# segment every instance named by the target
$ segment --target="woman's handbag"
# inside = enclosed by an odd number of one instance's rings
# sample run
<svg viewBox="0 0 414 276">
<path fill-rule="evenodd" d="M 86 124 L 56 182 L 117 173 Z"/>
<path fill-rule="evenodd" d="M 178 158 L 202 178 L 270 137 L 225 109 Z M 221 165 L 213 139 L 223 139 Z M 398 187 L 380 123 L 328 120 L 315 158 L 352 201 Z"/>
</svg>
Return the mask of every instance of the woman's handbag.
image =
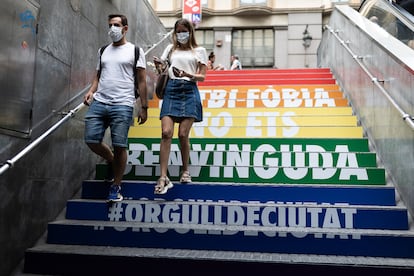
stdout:
<svg viewBox="0 0 414 276">
<path fill-rule="evenodd" d="M 163 99 L 166 87 L 169 79 L 170 79 L 168 71 L 169 70 L 170 62 L 170 57 L 172 50 L 172 46 L 171 48 L 167 57 L 167 58 L 166 62 L 164 66 L 161 65 L 161 70 L 158 77 L 155 90 L 156 95 L 159 99 Z"/>
<path fill-rule="evenodd" d="M 156 95 L 159 99 L 163 99 L 166 87 L 169 79 L 169 75 L 168 71 L 169 67 L 168 62 L 164 69 L 159 75 L 157 81 L 155 91 Z"/>
</svg>

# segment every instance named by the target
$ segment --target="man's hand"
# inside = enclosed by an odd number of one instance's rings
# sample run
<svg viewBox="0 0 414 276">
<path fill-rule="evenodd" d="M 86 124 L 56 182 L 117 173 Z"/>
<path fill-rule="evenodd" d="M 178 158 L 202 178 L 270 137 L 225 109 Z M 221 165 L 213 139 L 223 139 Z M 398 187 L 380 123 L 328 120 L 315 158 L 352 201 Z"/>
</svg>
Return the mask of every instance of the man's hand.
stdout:
<svg viewBox="0 0 414 276">
<path fill-rule="evenodd" d="M 84 97 L 84 101 L 83 103 L 88 106 L 89 106 L 93 99 L 93 93 L 92 91 L 88 91 L 85 95 Z"/>
<path fill-rule="evenodd" d="M 140 111 L 137 118 L 137 121 L 139 125 L 143 124 L 147 121 L 148 115 L 146 114 L 148 114 L 147 110 L 149 109 L 146 108 L 140 108 Z"/>
</svg>

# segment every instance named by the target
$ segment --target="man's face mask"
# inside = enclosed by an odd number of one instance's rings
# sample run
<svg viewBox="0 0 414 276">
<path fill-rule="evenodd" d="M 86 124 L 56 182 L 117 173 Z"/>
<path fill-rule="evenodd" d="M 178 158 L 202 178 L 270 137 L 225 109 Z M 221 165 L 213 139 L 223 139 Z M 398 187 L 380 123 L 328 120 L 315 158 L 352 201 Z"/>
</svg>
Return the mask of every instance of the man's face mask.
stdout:
<svg viewBox="0 0 414 276">
<path fill-rule="evenodd" d="M 177 38 L 177 41 L 182 44 L 186 44 L 188 42 L 189 38 L 189 32 L 180 32 L 182 33 L 178 33 L 176 34 Z"/>
<path fill-rule="evenodd" d="M 109 30 L 108 34 L 113 42 L 117 42 L 121 40 L 123 36 L 122 31 L 123 28 L 112 25 Z"/>
</svg>

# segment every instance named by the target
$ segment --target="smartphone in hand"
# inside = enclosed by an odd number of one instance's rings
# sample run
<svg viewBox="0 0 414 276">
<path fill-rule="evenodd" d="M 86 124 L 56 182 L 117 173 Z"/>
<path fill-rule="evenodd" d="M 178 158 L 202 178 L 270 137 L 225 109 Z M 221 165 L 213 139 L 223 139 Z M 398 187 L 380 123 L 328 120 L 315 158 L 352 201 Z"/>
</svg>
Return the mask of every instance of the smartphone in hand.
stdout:
<svg viewBox="0 0 414 276">
<path fill-rule="evenodd" d="M 179 68 L 173 67 L 172 69 L 175 76 L 177 77 L 181 77 L 183 73 L 183 71 L 178 69 Z"/>
</svg>

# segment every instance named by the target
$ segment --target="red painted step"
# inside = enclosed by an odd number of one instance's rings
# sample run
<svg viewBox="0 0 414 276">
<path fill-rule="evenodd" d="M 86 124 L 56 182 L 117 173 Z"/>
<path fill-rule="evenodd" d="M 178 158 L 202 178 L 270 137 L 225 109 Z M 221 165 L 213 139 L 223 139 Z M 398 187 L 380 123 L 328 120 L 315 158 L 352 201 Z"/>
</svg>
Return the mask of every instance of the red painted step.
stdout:
<svg viewBox="0 0 414 276">
<path fill-rule="evenodd" d="M 268 79 L 262 78 L 246 79 L 234 79 L 230 78 L 215 80 L 209 80 L 207 76 L 206 81 L 198 83 L 199 86 L 224 86 L 234 85 L 238 86 L 245 85 L 290 85 L 305 84 L 303 85 L 310 84 L 308 85 L 317 84 L 324 84 L 322 85 L 331 84 L 335 84 L 337 80 L 330 78 L 313 78 L 309 79 L 303 78 L 291 79 L 293 78 L 279 79 Z"/>
<path fill-rule="evenodd" d="M 204 82 L 199 82 L 199 86 L 204 86 L 243 85 L 283 85 L 290 84 L 288 85 L 303 84 L 335 84 L 336 82 L 331 72 L 328 68 L 300 68 L 296 69 L 250 69 L 233 71 L 235 70 L 208 71 Z"/>
<path fill-rule="evenodd" d="M 308 79 L 323 78 L 321 79 L 329 78 L 333 78 L 333 75 L 330 73 L 309 73 L 303 74 L 293 73 L 285 73 L 274 72 L 270 73 L 248 73 L 250 74 L 237 73 L 231 74 L 231 79 L 250 79 L 254 78 L 265 79 Z M 229 74 L 215 75 L 210 74 L 207 72 L 206 80 L 210 81 L 211 80 L 221 80 L 229 78 Z"/>
<path fill-rule="evenodd" d="M 297 74 L 316 73 L 331 73 L 330 69 L 328 68 L 295 68 L 291 69 L 254 69 L 232 70 L 226 70 L 208 71 L 208 75 L 217 75 L 238 74 L 257 74 L 261 73 L 262 74 L 283 73 L 293 73 Z"/>
</svg>

